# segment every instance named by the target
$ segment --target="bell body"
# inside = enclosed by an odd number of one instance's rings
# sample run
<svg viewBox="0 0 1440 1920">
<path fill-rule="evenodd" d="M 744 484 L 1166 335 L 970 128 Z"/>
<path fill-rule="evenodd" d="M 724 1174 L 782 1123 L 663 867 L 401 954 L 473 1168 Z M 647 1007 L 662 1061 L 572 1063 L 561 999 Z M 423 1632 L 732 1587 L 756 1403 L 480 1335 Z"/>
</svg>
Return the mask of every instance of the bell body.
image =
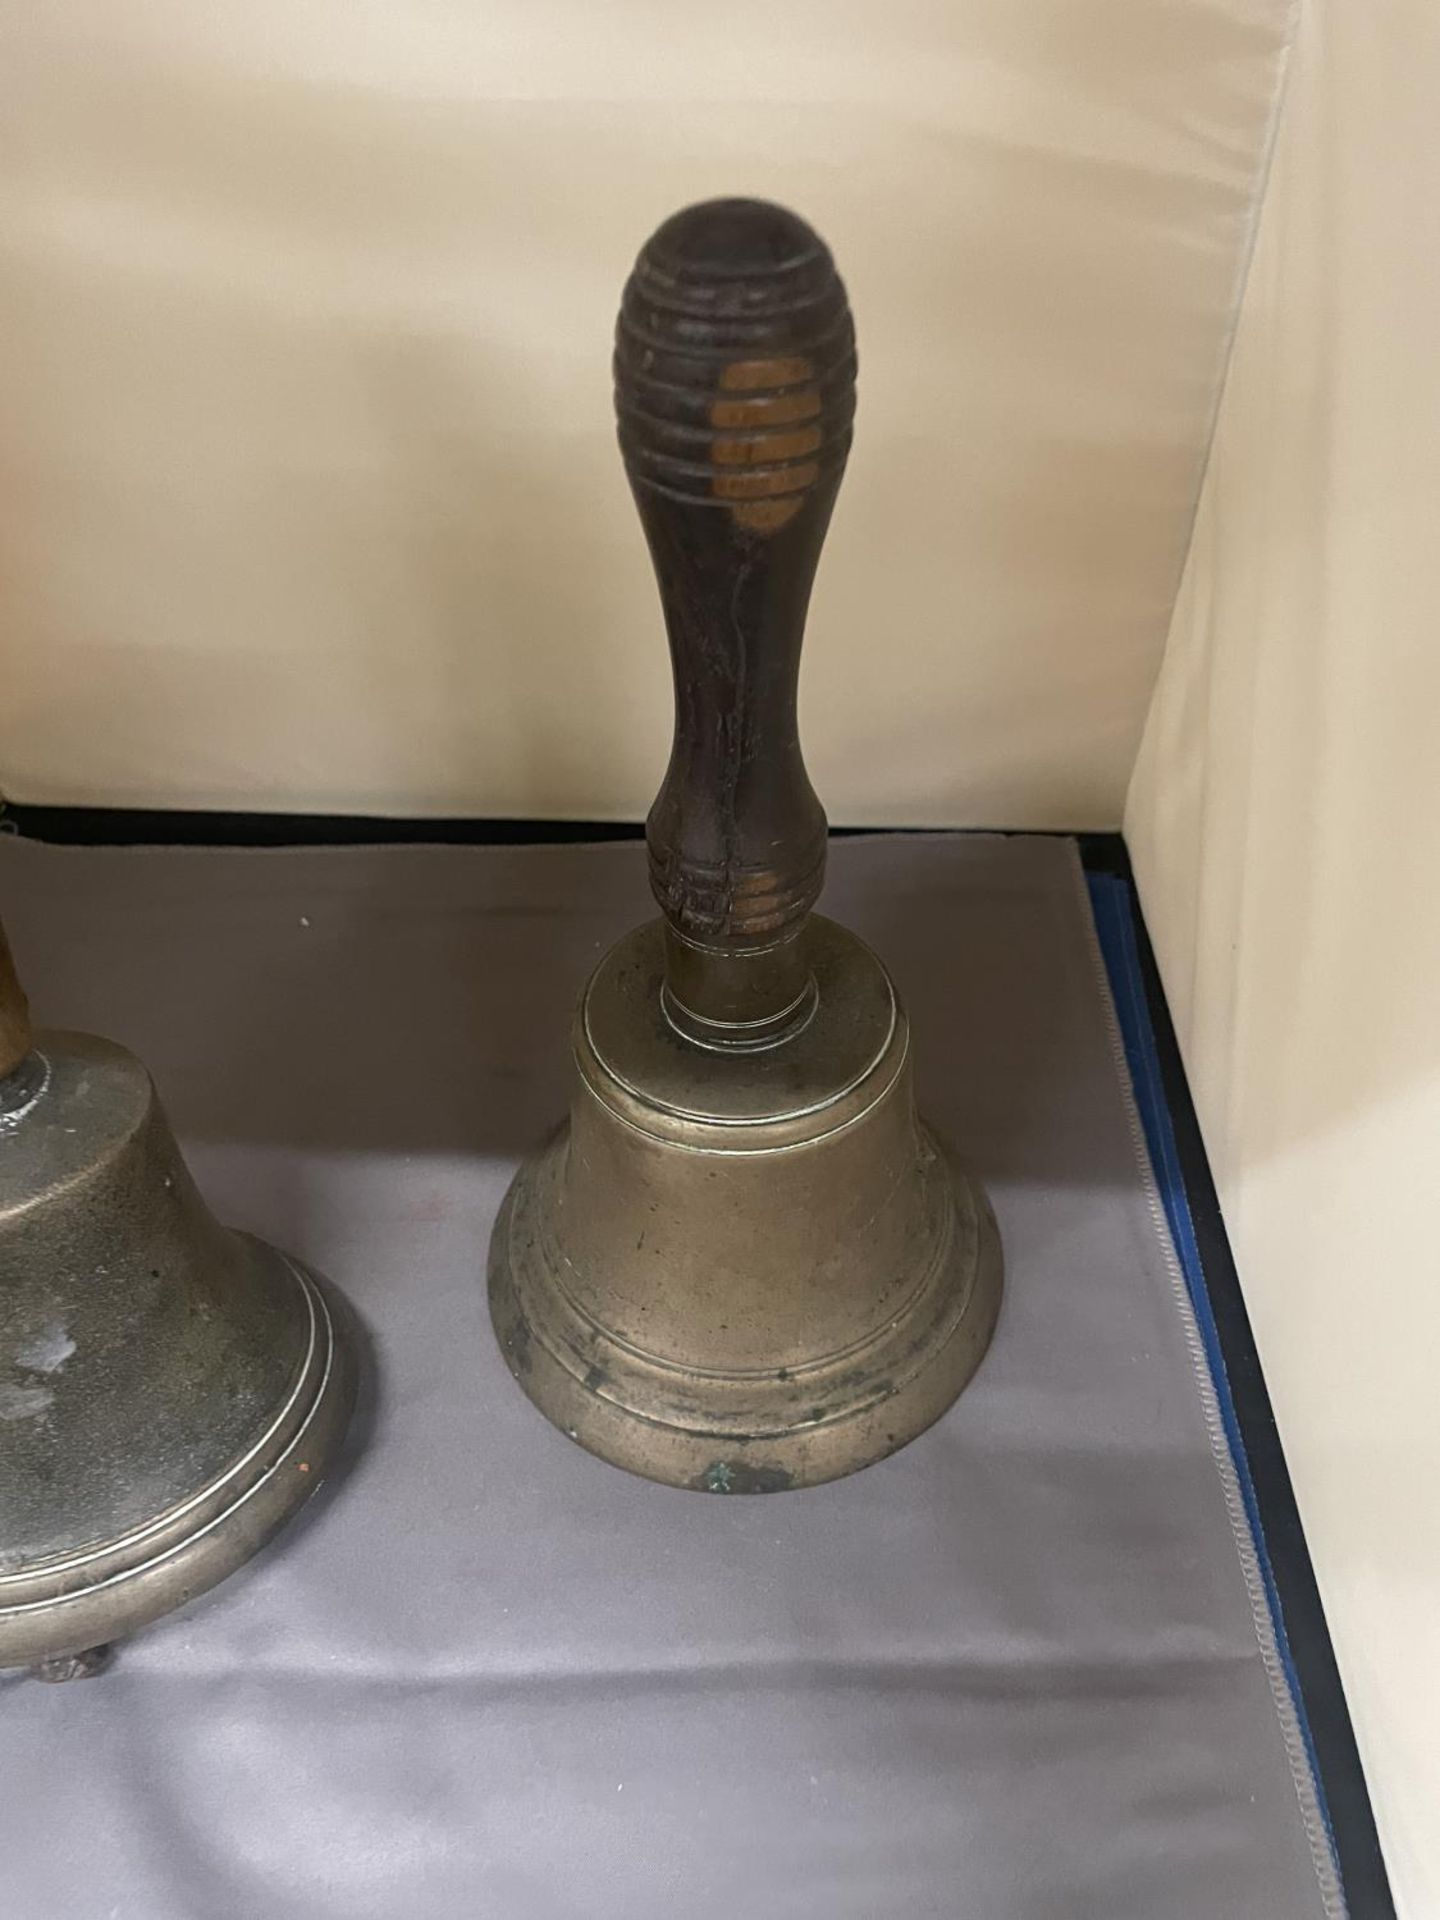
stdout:
<svg viewBox="0 0 1440 1920">
<path fill-rule="evenodd" d="M 243 1563 L 318 1485 L 341 1440 L 353 1400 L 352 1368 L 322 1285 L 283 1254 L 214 1221 L 189 1176 L 144 1068 L 120 1047 L 88 1035 L 37 1035 L 34 1051 L 8 1082 L 0 1116 L 0 1667 L 57 1660 L 127 1634 L 214 1584 Z"/>
<path fill-rule="evenodd" d="M 660 922 L 637 930 L 608 955 L 585 991 L 575 1029 L 576 1088 L 568 1125 L 519 1171 L 491 1243 L 492 1315 L 511 1370 L 544 1413 L 586 1448 L 653 1479 L 715 1492 L 765 1492 L 814 1484 L 854 1470 L 904 1445 L 948 1407 L 978 1365 L 995 1324 L 1000 1292 L 999 1244 L 986 1200 L 915 1115 L 907 1022 L 882 965 L 856 937 L 817 916 L 806 931 L 815 988 L 805 1026 L 781 1047 L 703 1050 L 669 1021 L 661 990 L 666 963 Z"/>
</svg>

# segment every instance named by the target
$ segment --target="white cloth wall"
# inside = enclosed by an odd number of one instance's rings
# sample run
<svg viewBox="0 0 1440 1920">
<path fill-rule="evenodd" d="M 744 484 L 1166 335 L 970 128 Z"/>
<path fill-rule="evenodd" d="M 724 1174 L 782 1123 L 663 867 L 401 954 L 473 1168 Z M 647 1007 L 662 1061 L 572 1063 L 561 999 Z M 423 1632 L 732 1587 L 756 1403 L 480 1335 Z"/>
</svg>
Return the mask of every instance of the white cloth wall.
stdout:
<svg viewBox="0 0 1440 1920">
<path fill-rule="evenodd" d="M 657 786 L 668 742 L 668 673 L 649 567 L 612 444 L 608 346 L 619 289 L 636 249 L 659 218 L 686 199 L 738 189 L 791 201 L 831 238 L 859 316 L 862 368 L 859 438 L 817 589 L 802 702 L 813 772 L 835 818 L 879 822 L 1116 826 L 1179 575 L 1279 75 L 1290 0 L 734 0 L 713 9 L 659 0 L 305 0 L 214 6 L 53 0 L 8 11 L 0 73 L 0 649 L 0 791 L 17 801 L 638 817 Z"/>
<path fill-rule="evenodd" d="M 1440 297 L 1440 13 L 1431 0 L 1308 0 L 1196 535 L 1128 807 L 1127 831 L 1330 1623 L 1395 1889 L 1405 1920 L 1440 1917 L 1440 1271 L 1435 1210 L 1440 1184 L 1440 741 L 1440 391 L 1433 372 Z"/>
</svg>

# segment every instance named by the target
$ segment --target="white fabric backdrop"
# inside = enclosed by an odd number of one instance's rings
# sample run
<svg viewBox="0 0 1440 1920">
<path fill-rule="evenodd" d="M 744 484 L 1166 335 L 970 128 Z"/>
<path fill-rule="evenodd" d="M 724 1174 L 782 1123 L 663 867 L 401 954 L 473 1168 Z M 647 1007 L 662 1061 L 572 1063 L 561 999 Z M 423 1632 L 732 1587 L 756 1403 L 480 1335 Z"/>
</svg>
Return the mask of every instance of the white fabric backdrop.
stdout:
<svg viewBox="0 0 1440 1920">
<path fill-rule="evenodd" d="M 1127 812 L 1127 829 L 1326 1607 L 1398 1900 L 1406 1920 L 1440 1917 L 1440 1425 L 1440 1276 L 1435 1209 L 1440 1161 L 1440 794 L 1436 770 L 1440 700 L 1440 393 L 1433 370 L 1440 295 L 1440 16 L 1431 0 L 1309 0 L 1192 553 Z"/>
<path fill-rule="evenodd" d="M 669 691 L 656 602 L 611 438 L 608 349 L 620 284 L 657 219 L 689 198 L 738 189 L 790 200 L 828 234 L 852 289 L 863 356 L 859 437 L 817 591 L 803 701 L 814 775 L 836 818 L 877 822 L 1116 825 L 1179 574 L 1282 58 L 1289 0 L 737 0 L 713 9 L 661 0 L 253 0 L 244 7 L 0 0 L 0 489 L 0 791 L 27 801 L 597 816 L 641 814 L 664 767 Z"/>
</svg>

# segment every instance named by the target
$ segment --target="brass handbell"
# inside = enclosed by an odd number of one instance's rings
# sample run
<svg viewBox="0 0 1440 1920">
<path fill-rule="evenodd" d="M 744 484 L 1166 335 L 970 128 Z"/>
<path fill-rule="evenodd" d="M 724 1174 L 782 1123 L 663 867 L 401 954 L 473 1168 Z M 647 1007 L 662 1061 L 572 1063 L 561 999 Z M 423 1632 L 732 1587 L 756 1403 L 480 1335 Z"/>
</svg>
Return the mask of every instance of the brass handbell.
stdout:
<svg viewBox="0 0 1440 1920">
<path fill-rule="evenodd" d="M 799 649 L 814 573 L 852 439 L 856 359 L 849 305 L 827 248 L 802 220 L 771 204 L 729 199 L 693 207 L 666 221 L 643 250 L 623 294 L 614 377 L 621 449 L 657 573 L 673 664 L 677 720 L 669 768 L 647 825 L 652 887 L 664 915 L 621 940 L 585 987 L 573 1032 L 576 1085 L 568 1124 L 517 1173 L 496 1226 L 490 1253 L 491 1314 L 510 1368 L 542 1412 L 584 1447 L 641 1475 L 710 1492 L 766 1492 L 817 1483 L 855 1470 L 906 1444 L 949 1406 L 981 1362 L 1002 1292 L 1000 1243 L 985 1195 L 915 1114 L 908 1023 L 882 962 L 848 930 L 810 913 L 822 887 L 827 824 L 800 757 L 796 713 Z"/>
<path fill-rule="evenodd" d="M 316 1488 L 337 1453 L 354 1398 L 352 1357 L 323 1284 L 264 1242 L 219 1227 L 191 1181 L 144 1067 L 122 1047 L 88 1035 L 33 1030 L 0 932 L 0 1666 L 29 1666 L 43 1679 L 73 1678 L 98 1669 L 107 1645 L 210 1587 L 242 1564 Z"/>
</svg>

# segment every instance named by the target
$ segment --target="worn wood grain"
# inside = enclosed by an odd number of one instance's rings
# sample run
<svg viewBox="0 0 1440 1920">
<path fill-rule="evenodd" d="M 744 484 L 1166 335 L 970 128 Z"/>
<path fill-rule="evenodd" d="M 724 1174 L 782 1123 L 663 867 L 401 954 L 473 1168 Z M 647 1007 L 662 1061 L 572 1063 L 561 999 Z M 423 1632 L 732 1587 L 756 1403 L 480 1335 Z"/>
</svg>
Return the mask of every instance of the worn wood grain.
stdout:
<svg viewBox="0 0 1440 1920">
<path fill-rule="evenodd" d="M 675 933 L 712 949 L 731 949 L 783 941 L 804 919 L 822 887 L 827 821 L 804 768 L 795 713 L 801 642 L 816 567 L 849 450 L 855 404 L 856 343 L 846 294 L 824 242 L 795 214 L 763 202 L 724 199 L 687 209 L 663 224 L 643 249 L 624 292 L 615 344 L 615 390 L 621 449 L 656 571 L 668 634 L 675 688 L 675 728 L 669 768 L 647 822 L 652 887 Z"/>
<path fill-rule="evenodd" d="M 0 925 L 0 1079 L 10 1073 L 23 1060 L 30 1049 L 32 1033 L 27 1001 L 15 970 L 4 928 Z"/>
</svg>

